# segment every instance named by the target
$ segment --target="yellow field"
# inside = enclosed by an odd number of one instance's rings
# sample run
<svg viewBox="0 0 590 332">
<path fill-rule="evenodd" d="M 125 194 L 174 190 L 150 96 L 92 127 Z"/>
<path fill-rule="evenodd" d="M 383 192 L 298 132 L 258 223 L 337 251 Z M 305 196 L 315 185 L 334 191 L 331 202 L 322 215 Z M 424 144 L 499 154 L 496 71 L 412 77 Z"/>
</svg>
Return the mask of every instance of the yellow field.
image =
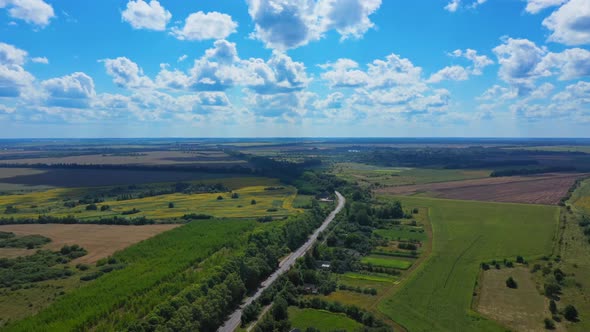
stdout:
<svg viewBox="0 0 590 332">
<path fill-rule="evenodd" d="M 62 188 L 19 195 L 8 195 L 0 196 L 0 217 L 10 217 L 21 218 L 49 214 L 56 217 L 62 217 L 71 215 L 81 219 L 94 219 L 102 217 L 123 216 L 122 212 L 137 209 L 142 211 L 125 217 L 139 217 L 144 216 L 151 219 L 160 219 L 177 218 L 189 213 L 206 214 L 216 217 L 240 217 L 283 216 L 300 210 L 292 207 L 297 193 L 296 187 L 284 186 L 277 190 L 265 190 L 266 187 L 280 185 L 277 180 L 265 178 L 246 177 L 240 178 L 215 179 L 200 181 L 200 183 L 211 183 L 222 182 L 240 197 L 232 200 L 230 192 L 224 193 L 184 194 L 180 193 L 162 195 L 121 201 L 109 200 L 97 204 L 99 211 L 86 211 L 86 205 L 80 205 L 73 208 L 64 208 L 64 202 L 68 200 L 75 200 L 83 196 L 92 188 Z M 18 209 L 18 213 L 1 214 L 7 206 L 13 206 Z M 101 205 L 110 205 L 110 210 L 100 211 Z M 168 208 L 168 203 L 174 203 L 174 208 Z M 222 196 L 223 200 L 217 200 L 218 196 Z M 251 200 L 256 200 L 256 204 L 251 204 Z"/>
</svg>

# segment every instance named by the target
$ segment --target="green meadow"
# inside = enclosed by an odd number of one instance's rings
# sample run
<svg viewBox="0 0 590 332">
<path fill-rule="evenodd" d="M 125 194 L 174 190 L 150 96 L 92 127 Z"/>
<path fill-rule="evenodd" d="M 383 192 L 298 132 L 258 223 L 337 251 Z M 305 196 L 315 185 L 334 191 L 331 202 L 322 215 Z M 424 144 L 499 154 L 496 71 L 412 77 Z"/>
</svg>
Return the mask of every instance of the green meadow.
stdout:
<svg viewBox="0 0 590 332">
<path fill-rule="evenodd" d="M 293 328 L 297 328 L 303 331 L 312 326 L 322 332 L 328 332 L 337 330 L 354 331 L 363 327 L 361 324 L 347 317 L 343 314 L 337 314 L 322 310 L 312 309 L 301 309 L 294 307 L 290 307 L 288 313 Z"/>
<path fill-rule="evenodd" d="M 480 268 L 480 262 L 508 258 L 514 260 L 517 255 L 523 255 L 527 260 L 551 254 L 560 209 L 549 206 L 480 202 L 434 199 L 414 197 L 398 197 L 404 206 L 428 208 L 434 234 L 432 255 L 404 282 L 399 290 L 384 299 L 379 305 L 379 310 L 396 322 L 413 332 L 430 331 L 505 331 L 496 323 L 482 317 L 471 310 L 472 293 Z"/>
</svg>

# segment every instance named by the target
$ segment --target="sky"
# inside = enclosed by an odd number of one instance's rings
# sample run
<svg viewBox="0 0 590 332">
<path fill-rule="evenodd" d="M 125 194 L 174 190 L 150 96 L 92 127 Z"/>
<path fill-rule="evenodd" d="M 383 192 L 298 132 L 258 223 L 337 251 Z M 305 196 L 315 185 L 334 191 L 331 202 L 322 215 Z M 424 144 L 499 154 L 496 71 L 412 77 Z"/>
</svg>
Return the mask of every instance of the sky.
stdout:
<svg viewBox="0 0 590 332">
<path fill-rule="evenodd" d="M 116 0 L 102 1 L 0 0 L 0 138 L 148 137 L 590 137 L 590 0 L 214 0 Z"/>
</svg>

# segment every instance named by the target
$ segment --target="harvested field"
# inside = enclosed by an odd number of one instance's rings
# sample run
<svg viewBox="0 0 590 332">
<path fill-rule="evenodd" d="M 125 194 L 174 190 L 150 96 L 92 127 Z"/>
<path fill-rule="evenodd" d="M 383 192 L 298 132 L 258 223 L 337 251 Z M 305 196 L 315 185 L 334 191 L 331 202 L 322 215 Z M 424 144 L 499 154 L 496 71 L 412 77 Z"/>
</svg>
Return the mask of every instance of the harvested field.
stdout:
<svg viewBox="0 0 590 332">
<path fill-rule="evenodd" d="M 557 205 L 577 179 L 587 176 L 589 174 L 575 173 L 562 174 L 555 173 L 541 175 L 487 178 L 416 185 L 382 188 L 376 192 L 398 195 L 424 194 L 431 197 L 466 200 L 524 203 Z"/>
<path fill-rule="evenodd" d="M 484 272 L 481 280 L 480 297 L 475 309 L 479 312 L 487 317 L 495 320 L 515 331 L 531 332 L 536 331 L 542 331 L 544 328 L 543 319 L 547 317 L 551 317 L 548 301 L 537 289 L 528 268 L 523 267 L 505 268 L 500 270 L 492 269 Z M 506 279 L 512 276 L 519 286 L 514 290 L 506 286 Z M 556 323 L 557 331 L 565 331 L 564 327 Z"/>
<path fill-rule="evenodd" d="M 111 255 L 115 252 L 160 233 L 174 228 L 180 226 L 176 224 L 132 226 L 105 225 L 59 224 L 31 224 L 29 225 L 4 225 L 0 226 L 0 231 L 12 232 L 18 235 L 26 235 L 39 234 L 51 238 L 52 242 L 43 247 L 45 249 L 58 250 L 64 245 L 68 245 L 77 244 L 88 250 L 88 254 L 76 260 L 77 263 L 93 263 L 104 257 Z M 0 257 L 8 257 L 14 253 L 9 251 L 4 255 L 2 250 L 0 250 Z M 30 254 L 34 254 L 35 250 L 29 250 Z"/>
</svg>

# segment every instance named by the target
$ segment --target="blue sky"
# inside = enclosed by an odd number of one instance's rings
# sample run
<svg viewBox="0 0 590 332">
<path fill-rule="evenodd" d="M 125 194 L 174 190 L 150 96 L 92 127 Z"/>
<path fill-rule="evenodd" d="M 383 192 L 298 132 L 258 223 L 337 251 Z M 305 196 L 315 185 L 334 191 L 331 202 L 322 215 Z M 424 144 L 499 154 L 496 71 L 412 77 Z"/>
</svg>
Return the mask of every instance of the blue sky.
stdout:
<svg viewBox="0 0 590 332">
<path fill-rule="evenodd" d="M 588 137 L 590 125 L 590 50 L 590 0 L 425 0 L 403 1 L 362 0 L 173 0 L 150 1 L 136 0 L 96 1 L 0 0 L 0 137 L 172 137 L 363 136 Z"/>
</svg>

